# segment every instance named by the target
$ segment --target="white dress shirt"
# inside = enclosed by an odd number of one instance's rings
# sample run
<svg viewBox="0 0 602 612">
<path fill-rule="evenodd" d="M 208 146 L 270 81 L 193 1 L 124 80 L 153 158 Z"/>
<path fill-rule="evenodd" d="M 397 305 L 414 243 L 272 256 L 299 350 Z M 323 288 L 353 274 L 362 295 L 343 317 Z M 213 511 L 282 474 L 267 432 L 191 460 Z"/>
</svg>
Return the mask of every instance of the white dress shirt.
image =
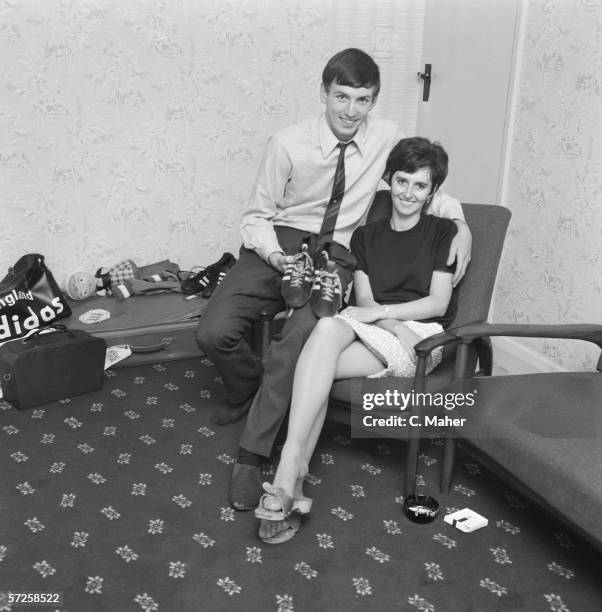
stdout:
<svg viewBox="0 0 602 612">
<path fill-rule="evenodd" d="M 273 226 L 290 227 L 318 235 L 331 194 L 338 157 L 337 140 L 322 114 L 281 130 L 272 136 L 266 145 L 255 183 L 241 219 L 241 232 L 244 246 L 253 250 L 266 261 L 270 254 L 281 250 Z M 348 248 L 353 230 L 364 221 L 383 173 L 388 155 L 395 144 L 403 137 L 397 124 L 388 120 L 369 116 L 362 124 L 345 152 L 345 192 L 339 211 L 333 240 Z M 460 203 L 456 198 L 437 192 L 427 213 L 454 219 L 464 219 Z"/>
</svg>

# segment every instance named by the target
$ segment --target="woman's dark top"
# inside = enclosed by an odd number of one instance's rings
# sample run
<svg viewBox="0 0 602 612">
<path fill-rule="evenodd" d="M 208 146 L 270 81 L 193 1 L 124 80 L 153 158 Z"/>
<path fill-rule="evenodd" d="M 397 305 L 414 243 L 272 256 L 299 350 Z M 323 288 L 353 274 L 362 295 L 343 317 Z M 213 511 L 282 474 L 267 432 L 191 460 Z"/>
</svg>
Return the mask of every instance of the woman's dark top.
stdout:
<svg viewBox="0 0 602 612">
<path fill-rule="evenodd" d="M 454 222 L 449 219 L 423 214 L 417 224 L 411 229 L 404 231 L 395 231 L 390 226 L 390 217 L 357 228 L 351 238 L 350 249 L 359 262 L 357 267 L 368 275 L 374 299 L 382 305 L 408 302 L 428 296 L 433 271 L 455 273 L 455 263 L 451 266 L 446 265 L 451 242 L 457 230 Z M 447 327 L 454 319 L 457 309 L 457 295 L 454 289 L 446 312 L 443 317 L 435 317 L 423 320 L 423 322 L 435 322 Z"/>
</svg>

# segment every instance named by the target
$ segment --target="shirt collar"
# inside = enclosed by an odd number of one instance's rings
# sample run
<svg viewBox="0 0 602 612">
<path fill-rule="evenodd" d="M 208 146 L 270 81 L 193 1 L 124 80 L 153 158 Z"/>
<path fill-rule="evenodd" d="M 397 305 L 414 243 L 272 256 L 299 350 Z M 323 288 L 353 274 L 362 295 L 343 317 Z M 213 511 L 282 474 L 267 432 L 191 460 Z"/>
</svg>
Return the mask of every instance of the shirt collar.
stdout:
<svg viewBox="0 0 602 612">
<path fill-rule="evenodd" d="M 338 145 L 339 141 L 329 127 L 324 114 L 319 116 L 318 125 L 318 129 L 320 145 L 324 158 L 328 157 Z M 368 118 L 361 123 L 352 141 L 361 155 L 366 138 L 367 124 L 366 126 Z"/>
</svg>

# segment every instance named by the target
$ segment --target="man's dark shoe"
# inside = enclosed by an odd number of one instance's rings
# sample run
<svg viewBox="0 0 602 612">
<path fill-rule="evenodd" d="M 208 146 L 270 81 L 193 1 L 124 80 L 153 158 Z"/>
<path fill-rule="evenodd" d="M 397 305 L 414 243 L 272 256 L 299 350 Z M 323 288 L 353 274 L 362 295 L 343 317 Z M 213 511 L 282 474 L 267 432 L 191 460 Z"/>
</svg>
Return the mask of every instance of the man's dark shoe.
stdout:
<svg viewBox="0 0 602 612">
<path fill-rule="evenodd" d="M 204 268 L 199 269 L 195 268 L 184 277 L 181 281 L 180 285 L 183 293 L 192 294 L 197 294 L 202 293 L 204 297 L 210 297 L 214 290 L 221 281 L 226 272 L 236 263 L 236 259 L 231 253 L 225 252 L 218 261 Z"/>
<path fill-rule="evenodd" d="M 342 306 L 342 288 L 339 276 L 336 270 L 336 262 L 330 261 L 325 250 L 322 254 L 322 268 L 316 271 L 314 281 L 311 290 L 310 302 L 313 312 L 318 318 L 334 316 Z"/>
<path fill-rule="evenodd" d="M 307 244 L 303 244 L 300 252 L 294 256 L 294 261 L 288 264 L 284 270 L 281 287 L 281 292 L 288 309 L 293 308 L 298 308 L 306 304 L 310 297 L 311 286 L 314 273 L 314 268 L 312 260 L 308 252 L 308 248 Z"/>
<path fill-rule="evenodd" d="M 238 511 L 247 511 L 255 509 L 258 505 L 262 493 L 261 478 L 261 472 L 259 467 L 240 463 L 235 463 L 232 474 L 229 490 L 229 500 L 232 507 Z"/>
</svg>

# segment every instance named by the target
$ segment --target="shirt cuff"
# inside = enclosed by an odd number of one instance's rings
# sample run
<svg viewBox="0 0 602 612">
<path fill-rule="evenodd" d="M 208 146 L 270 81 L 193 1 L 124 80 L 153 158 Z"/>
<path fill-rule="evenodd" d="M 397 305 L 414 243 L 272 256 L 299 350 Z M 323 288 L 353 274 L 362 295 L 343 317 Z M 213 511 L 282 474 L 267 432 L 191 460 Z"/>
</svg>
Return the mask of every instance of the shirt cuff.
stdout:
<svg viewBox="0 0 602 612">
<path fill-rule="evenodd" d="M 280 245 L 277 240 L 271 240 L 257 247 L 255 250 L 259 257 L 263 259 L 265 262 L 269 263 L 268 259 L 271 254 L 277 252 L 283 253 L 282 247 Z"/>
</svg>

